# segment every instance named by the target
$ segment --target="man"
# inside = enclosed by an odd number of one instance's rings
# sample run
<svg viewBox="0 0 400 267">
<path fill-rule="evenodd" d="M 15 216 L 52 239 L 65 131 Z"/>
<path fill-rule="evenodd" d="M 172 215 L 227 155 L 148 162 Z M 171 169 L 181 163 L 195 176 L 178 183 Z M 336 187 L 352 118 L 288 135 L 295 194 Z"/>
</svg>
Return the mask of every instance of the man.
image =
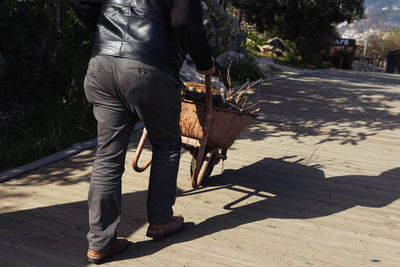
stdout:
<svg viewBox="0 0 400 267">
<path fill-rule="evenodd" d="M 93 106 L 94 115 L 98 123 L 98 145 L 88 195 L 89 212 L 88 257 L 89 262 L 100 263 L 108 256 L 125 248 L 130 243 L 125 239 L 117 239 L 117 230 L 121 213 L 121 179 L 124 169 L 125 156 L 130 135 L 135 123 L 141 119 L 148 132 L 148 137 L 153 149 L 153 153 L 147 201 L 147 206 L 149 226 L 146 235 L 157 240 L 180 230 L 183 224 L 183 217 L 178 214 L 173 215 L 172 207 L 175 201 L 177 175 L 179 164 L 181 144 L 179 121 L 181 103 L 179 71 L 187 53 L 191 56 L 200 74 L 211 74 L 215 72 L 202 23 L 201 6 L 200 0 L 71 0 L 71 4 L 79 18 L 96 32 L 84 86 L 86 97 Z"/>
</svg>

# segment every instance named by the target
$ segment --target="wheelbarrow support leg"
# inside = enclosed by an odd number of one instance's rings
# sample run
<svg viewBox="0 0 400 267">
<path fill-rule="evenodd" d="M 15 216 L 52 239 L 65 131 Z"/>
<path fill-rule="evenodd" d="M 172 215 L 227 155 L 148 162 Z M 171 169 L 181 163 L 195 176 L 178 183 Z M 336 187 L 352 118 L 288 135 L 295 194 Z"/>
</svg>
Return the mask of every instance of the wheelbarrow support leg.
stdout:
<svg viewBox="0 0 400 267">
<path fill-rule="evenodd" d="M 203 137 L 201 141 L 200 142 L 200 149 L 199 149 L 196 163 L 192 178 L 192 187 L 194 188 L 200 185 L 198 182 L 199 179 L 201 181 L 202 177 L 199 177 L 200 171 L 202 167 L 204 154 L 208 139 L 208 136 L 211 124 L 212 110 L 212 104 L 211 81 L 211 75 L 205 75 L 206 95 L 206 116 L 203 128 Z"/>
<path fill-rule="evenodd" d="M 216 149 L 213 149 L 207 153 L 202 165 L 201 166 L 201 170 L 200 168 L 199 174 L 197 178 L 196 184 L 199 185 L 200 185 L 204 177 L 204 175 L 210 163 L 211 164 L 215 164 L 212 162 L 213 156 L 213 155 L 216 156 L 218 152 L 218 148 L 214 148 Z"/>
</svg>

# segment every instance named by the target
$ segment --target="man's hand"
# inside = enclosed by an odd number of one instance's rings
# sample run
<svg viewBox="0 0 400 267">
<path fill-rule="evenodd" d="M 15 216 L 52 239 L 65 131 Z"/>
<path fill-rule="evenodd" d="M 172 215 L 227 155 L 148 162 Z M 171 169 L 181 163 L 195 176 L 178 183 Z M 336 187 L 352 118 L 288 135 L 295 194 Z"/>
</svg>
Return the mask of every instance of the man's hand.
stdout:
<svg viewBox="0 0 400 267">
<path fill-rule="evenodd" d="M 216 72 L 214 65 L 213 67 L 207 70 L 197 70 L 198 73 L 205 75 L 211 75 L 215 73 L 215 70 Z"/>
</svg>

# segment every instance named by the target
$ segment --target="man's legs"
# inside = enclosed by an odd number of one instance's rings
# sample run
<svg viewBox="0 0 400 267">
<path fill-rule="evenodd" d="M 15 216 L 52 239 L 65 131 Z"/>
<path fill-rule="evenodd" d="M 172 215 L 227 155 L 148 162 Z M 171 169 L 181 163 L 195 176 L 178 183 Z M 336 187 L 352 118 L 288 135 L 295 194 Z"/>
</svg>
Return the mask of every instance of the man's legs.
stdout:
<svg viewBox="0 0 400 267">
<path fill-rule="evenodd" d="M 103 57 L 95 57 L 90 61 L 87 75 L 85 81 L 85 92 L 88 99 L 93 105 L 94 114 L 98 123 L 98 144 L 96 154 L 96 158 L 93 167 L 88 196 L 89 212 L 89 223 L 90 229 L 88 234 L 89 250 L 98 251 L 102 251 L 114 247 L 117 241 L 116 232 L 120 220 L 121 210 L 121 177 L 124 171 L 125 156 L 130 135 L 136 120 L 134 115 L 123 105 L 116 92 L 115 81 L 113 75 L 113 68 L 111 58 Z"/>
<path fill-rule="evenodd" d="M 124 170 L 124 163 L 129 137 L 138 115 L 143 122 L 148 132 L 149 139 L 153 148 L 153 160 L 151 171 L 147 203 L 148 211 L 148 219 L 151 224 L 166 224 L 172 218 L 172 207 L 175 201 L 176 193 L 176 181 L 179 164 L 181 144 L 179 121 L 181 102 L 179 84 L 171 75 L 139 62 L 128 59 L 100 56 L 91 59 L 85 83 L 85 92 L 88 99 L 94 106 L 94 113 L 98 123 L 98 145 L 89 192 L 89 218 L 90 230 L 88 234 L 89 250 L 99 251 L 113 247 L 116 243 L 116 231 L 119 223 L 121 210 L 121 177 Z"/>
<path fill-rule="evenodd" d="M 137 113 L 144 124 L 148 132 L 148 137 L 152 147 L 153 153 L 149 186 L 147 203 L 148 219 L 151 224 L 167 224 L 173 215 L 172 208 L 175 202 L 176 192 L 176 183 L 180 157 L 181 145 L 181 139 L 179 121 L 181 106 L 181 100 L 180 83 L 172 75 L 148 65 L 132 60 L 119 58 L 117 66 L 116 75 L 118 81 L 119 91 L 130 107 L 132 111 Z M 132 80 L 138 80 L 136 84 L 131 83 Z"/>
</svg>

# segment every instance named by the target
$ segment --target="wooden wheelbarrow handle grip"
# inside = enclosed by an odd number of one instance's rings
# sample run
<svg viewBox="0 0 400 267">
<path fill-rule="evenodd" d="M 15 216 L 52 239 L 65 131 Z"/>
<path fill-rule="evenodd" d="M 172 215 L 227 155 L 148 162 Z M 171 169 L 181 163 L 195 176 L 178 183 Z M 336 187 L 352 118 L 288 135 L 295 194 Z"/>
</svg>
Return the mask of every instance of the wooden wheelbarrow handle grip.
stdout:
<svg viewBox="0 0 400 267">
<path fill-rule="evenodd" d="M 147 137 L 147 131 L 144 127 L 142 135 L 136 150 L 135 155 L 132 161 L 132 166 L 134 170 L 138 172 L 142 172 L 146 170 L 150 165 L 152 161 L 151 157 L 143 166 L 138 166 L 138 161 L 140 157 L 145 142 Z"/>
</svg>

